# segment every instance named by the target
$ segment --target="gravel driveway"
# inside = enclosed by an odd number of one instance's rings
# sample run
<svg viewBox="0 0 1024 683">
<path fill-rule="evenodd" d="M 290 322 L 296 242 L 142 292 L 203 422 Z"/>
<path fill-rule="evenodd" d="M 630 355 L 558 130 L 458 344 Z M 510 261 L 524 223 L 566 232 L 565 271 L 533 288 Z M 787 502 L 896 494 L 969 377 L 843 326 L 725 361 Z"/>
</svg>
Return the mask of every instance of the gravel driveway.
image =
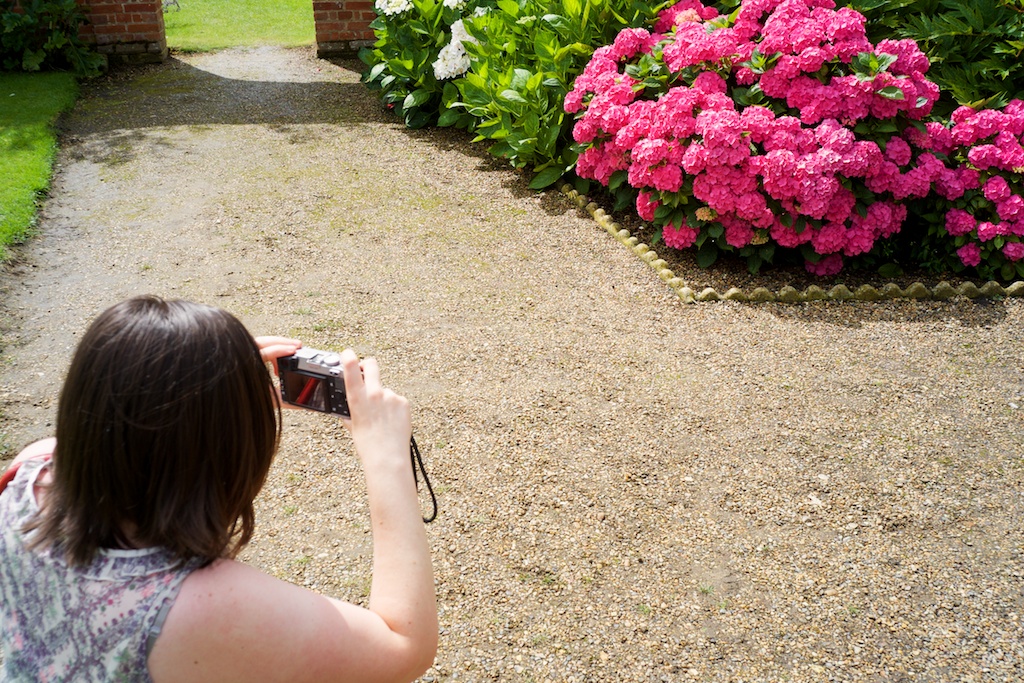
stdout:
<svg viewBox="0 0 1024 683">
<path fill-rule="evenodd" d="M 88 85 L 67 119 L 57 176 L 36 237 L 1 275 L 3 328 L 0 398 L 7 453 L 50 432 L 62 371 L 83 328 L 102 308 L 143 291 L 213 303 L 237 313 L 255 334 L 295 334 L 311 347 L 352 348 L 380 359 L 386 383 L 414 401 L 414 430 L 440 498 L 440 518 L 430 526 L 443 631 L 436 664 L 424 681 L 1022 681 L 1024 669 L 1024 300 L 683 306 L 649 268 L 557 193 L 540 195 L 457 131 L 406 131 L 358 84 L 357 64 L 317 61 L 308 50 L 267 49 L 184 56 Z M 258 532 L 243 559 L 285 579 L 358 603 L 367 599 L 371 551 L 362 478 L 343 429 L 325 416 L 288 412 L 284 445 L 258 504 Z"/>
</svg>

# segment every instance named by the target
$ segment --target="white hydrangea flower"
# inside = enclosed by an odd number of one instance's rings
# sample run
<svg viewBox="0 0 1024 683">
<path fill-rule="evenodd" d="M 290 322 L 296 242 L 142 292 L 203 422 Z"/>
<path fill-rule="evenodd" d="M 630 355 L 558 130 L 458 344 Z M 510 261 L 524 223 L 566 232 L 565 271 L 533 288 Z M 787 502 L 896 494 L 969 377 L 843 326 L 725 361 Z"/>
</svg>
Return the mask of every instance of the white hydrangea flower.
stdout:
<svg viewBox="0 0 1024 683">
<path fill-rule="evenodd" d="M 466 3 L 466 0 L 443 0 L 443 5 L 447 8 L 459 10 L 463 9 Z"/>
<path fill-rule="evenodd" d="M 465 50 L 464 43 L 470 42 L 477 43 L 475 39 L 467 33 L 461 19 L 451 25 L 452 40 L 439 52 L 438 59 L 432 64 L 435 78 L 442 80 L 458 77 L 466 73 L 471 65 L 471 59 Z"/>
<path fill-rule="evenodd" d="M 478 43 L 465 29 L 463 21 L 460 19 L 455 22 L 451 25 L 452 43 L 458 42 L 461 48 L 462 44 L 469 42 L 472 43 Z"/>
<path fill-rule="evenodd" d="M 412 8 L 412 4 L 411 0 L 376 0 L 374 6 L 377 12 L 384 15 L 391 16 L 404 13 Z"/>
<path fill-rule="evenodd" d="M 473 16 L 480 17 L 486 15 L 491 9 L 487 7 L 477 7 L 474 11 Z"/>
</svg>

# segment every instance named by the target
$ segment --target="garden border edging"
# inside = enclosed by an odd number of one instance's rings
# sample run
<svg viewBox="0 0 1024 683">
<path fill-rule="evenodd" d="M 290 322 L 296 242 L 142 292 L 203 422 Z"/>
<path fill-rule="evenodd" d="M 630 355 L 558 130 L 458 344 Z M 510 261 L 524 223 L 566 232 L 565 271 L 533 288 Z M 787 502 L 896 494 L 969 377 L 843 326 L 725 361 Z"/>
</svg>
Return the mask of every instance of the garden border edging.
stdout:
<svg viewBox="0 0 1024 683">
<path fill-rule="evenodd" d="M 677 295 L 682 302 L 690 304 L 711 301 L 732 301 L 756 303 L 778 302 L 799 303 L 814 301 L 871 301 L 901 299 L 924 299 L 947 300 L 960 295 L 972 300 L 979 298 L 990 299 L 1008 297 L 1024 298 L 1024 281 L 1016 281 L 1004 287 L 996 281 L 988 281 L 980 287 L 967 280 L 957 288 L 944 281 L 931 288 L 915 281 L 904 290 L 894 283 L 887 283 L 879 288 L 865 284 L 852 291 L 842 283 L 826 290 L 813 284 L 801 291 L 791 286 L 784 286 L 776 293 L 764 287 L 756 287 L 748 293 L 735 286 L 722 293 L 709 286 L 698 293 L 674 273 L 649 245 L 642 243 L 626 229 L 616 222 L 595 202 L 591 201 L 566 183 L 559 190 L 581 209 L 585 209 L 598 224 L 652 268 L 658 275 Z"/>
</svg>

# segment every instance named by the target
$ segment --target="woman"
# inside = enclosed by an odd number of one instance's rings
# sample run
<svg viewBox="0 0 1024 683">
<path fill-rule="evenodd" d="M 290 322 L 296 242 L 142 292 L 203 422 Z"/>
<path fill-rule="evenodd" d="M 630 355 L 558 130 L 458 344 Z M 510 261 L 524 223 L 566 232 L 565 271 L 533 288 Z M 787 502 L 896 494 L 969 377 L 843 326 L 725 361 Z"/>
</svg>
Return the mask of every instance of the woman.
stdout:
<svg viewBox="0 0 1024 683">
<path fill-rule="evenodd" d="M 113 306 L 95 319 L 78 346 L 58 403 L 56 438 L 30 445 L 16 459 L 17 472 L 0 498 L 0 588 L 5 681 L 218 681 L 410 681 L 431 667 L 437 644 L 437 618 L 430 556 L 409 461 L 410 413 L 407 401 L 381 385 L 378 363 L 345 350 L 342 359 L 351 418 L 346 422 L 365 473 L 375 549 L 371 595 L 366 609 L 320 595 L 272 577 L 233 559 L 251 538 L 254 524 L 253 500 L 264 483 L 280 438 L 280 402 L 266 365 L 297 351 L 300 341 L 278 337 L 252 338 L 235 317 L 215 307 L 141 296 Z"/>
</svg>

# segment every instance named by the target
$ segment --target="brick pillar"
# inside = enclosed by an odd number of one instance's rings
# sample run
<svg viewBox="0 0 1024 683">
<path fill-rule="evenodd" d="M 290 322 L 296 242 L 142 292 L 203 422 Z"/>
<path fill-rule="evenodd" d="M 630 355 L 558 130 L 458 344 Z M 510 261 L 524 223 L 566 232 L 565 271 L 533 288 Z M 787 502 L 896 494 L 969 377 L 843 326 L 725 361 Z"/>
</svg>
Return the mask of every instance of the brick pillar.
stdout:
<svg viewBox="0 0 1024 683">
<path fill-rule="evenodd" d="M 163 61 L 168 56 L 163 17 L 162 0 L 77 0 L 89 19 L 89 23 L 81 28 L 80 35 L 85 42 L 94 46 L 98 53 L 106 54 L 111 61 L 133 64 Z"/>
<path fill-rule="evenodd" d="M 317 56 L 322 57 L 352 57 L 363 47 L 372 45 L 375 41 L 374 33 L 369 27 L 370 22 L 376 17 L 372 0 L 313 0 L 313 4 L 317 49 Z"/>
</svg>

